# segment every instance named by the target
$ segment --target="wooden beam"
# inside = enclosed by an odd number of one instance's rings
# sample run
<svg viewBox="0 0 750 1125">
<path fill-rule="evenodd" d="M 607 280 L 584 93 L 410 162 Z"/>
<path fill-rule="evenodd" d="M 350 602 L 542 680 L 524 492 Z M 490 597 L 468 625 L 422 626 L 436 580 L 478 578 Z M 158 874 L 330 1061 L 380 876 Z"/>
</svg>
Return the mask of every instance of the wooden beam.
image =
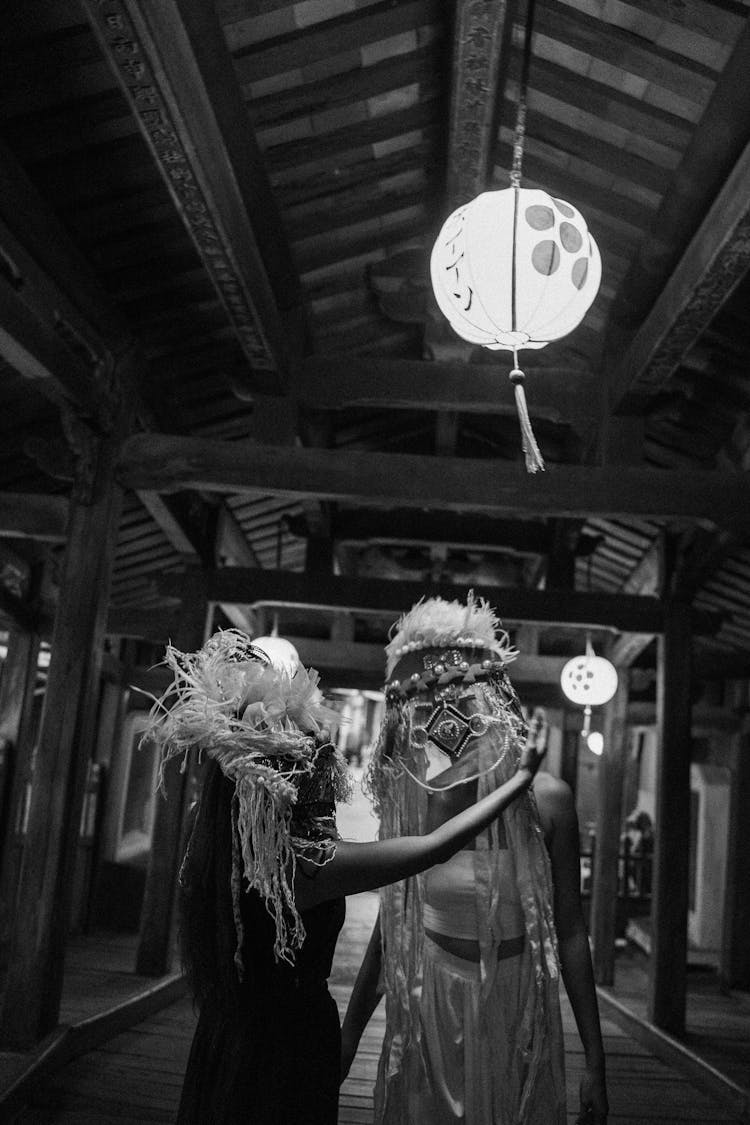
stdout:
<svg viewBox="0 0 750 1125">
<path fill-rule="evenodd" d="M 71 342 L 77 337 L 77 353 L 99 356 L 116 343 L 130 338 L 124 320 L 93 275 L 90 264 L 10 150 L 0 141 L 0 245 L 6 258 L 5 266 L 11 277 L 10 286 L 22 295 L 41 321 L 55 329 L 60 337 Z"/>
<path fill-rule="evenodd" d="M 55 543 L 64 542 L 66 538 L 69 504 L 68 500 L 65 496 L 24 493 L 4 492 L 0 491 L 0 538 L 15 538 L 30 539 Z"/>
<path fill-rule="evenodd" d="M 194 540 L 170 506 L 167 500 L 154 490 L 137 490 L 137 496 L 154 521 L 161 529 L 170 543 L 180 554 L 188 557 L 197 558 L 199 549 Z"/>
<path fill-rule="evenodd" d="M 452 73 L 448 137 L 447 184 L 448 207 L 457 207 L 488 188 L 497 127 L 498 106 L 503 102 L 498 90 L 500 80 L 506 71 L 511 25 L 508 10 L 516 5 L 505 0 L 459 0 L 456 6 L 454 20 Z"/>
<path fill-rule="evenodd" d="M 44 323 L 39 320 L 18 293 L 3 286 L 0 289 L 0 357 L 22 376 L 34 382 L 41 394 L 59 404 L 60 400 L 68 400 L 82 412 L 89 413 L 96 404 L 96 396 L 92 395 L 93 383 L 91 370 L 75 356 L 55 332 L 52 322 Z"/>
<path fill-rule="evenodd" d="M 646 596 L 657 596 L 662 588 L 662 563 L 659 537 L 646 550 L 621 587 L 622 593 Z M 632 665 L 654 639 L 654 633 L 634 633 L 622 633 L 613 644 L 609 658 L 616 667 L 624 669 Z"/>
<path fill-rule="evenodd" d="M 541 521 L 526 520 L 510 521 L 477 515 L 445 512 L 441 513 L 398 509 L 384 510 L 371 508 L 354 511 L 337 509 L 332 515 L 331 535 L 339 543 L 370 543 L 407 545 L 429 543 L 439 543 L 465 550 L 501 550 L 523 555 L 546 555 L 550 548 L 550 529 Z"/>
<path fill-rule="evenodd" d="M 191 487 L 222 493 L 261 493 L 386 505 L 525 517 L 640 516 L 665 519 L 688 519 L 738 529 L 750 526 L 750 483 L 744 474 L 697 470 L 668 471 L 628 466 L 605 468 L 550 464 L 547 472 L 530 477 L 520 464 L 494 460 L 432 458 L 413 455 L 264 446 L 158 434 L 140 434 L 127 440 L 120 462 L 120 478 L 125 487 L 172 492 Z"/>
<path fill-rule="evenodd" d="M 612 411 L 635 409 L 663 388 L 669 378 L 746 274 L 750 265 L 750 145 L 749 143 L 647 318 L 630 345 L 623 359 L 610 375 L 610 407 Z"/>
<path fill-rule="evenodd" d="M 370 407 L 377 409 L 450 411 L 485 414 L 516 414 L 514 391 L 508 377 L 512 364 L 500 359 L 496 365 L 449 361 L 429 361 L 394 359 L 378 357 L 313 356 L 305 358 L 295 390 L 301 405 L 311 408 L 335 410 L 353 407 Z M 529 410 L 533 416 L 580 427 L 600 416 L 601 379 L 591 371 L 578 367 L 529 367 L 526 387 Z"/>
<path fill-rule="evenodd" d="M 298 572 L 230 567 L 206 572 L 206 588 L 209 601 L 272 606 L 300 606 L 359 612 L 393 613 L 394 617 L 426 594 L 452 599 L 465 595 L 465 587 L 433 583 L 426 589 L 423 583 L 328 575 L 309 576 Z M 554 622 L 578 628 L 599 627 L 635 632 L 642 631 L 658 633 L 663 630 L 667 604 L 656 598 L 563 591 L 550 591 L 483 586 L 475 588 L 475 593 L 490 600 L 506 623 L 537 623 Z M 181 576 L 177 571 L 158 575 L 156 584 L 164 596 L 179 596 Z M 718 624 L 712 616 L 693 611 L 696 630 L 715 629 Z"/>
<path fill-rule="evenodd" d="M 706 99 L 699 125 L 690 132 L 687 144 L 680 144 L 677 135 L 664 142 L 682 153 L 682 159 L 674 174 L 671 187 L 663 196 L 650 228 L 640 243 L 617 298 L 618 319 L 631 324 L 640 322 L 673 271 L 679 258 L 740 156 L 750 137 L 749 127 L 750 93 L 747 88 L 746 76 L 750 65 L 750 29 L 745 21 L 744 28 L 731 40 L 733 51 L 718 74 L 708 72 L 710 97 Z"/>
<path fill-rule="evenodd" d="M 296 304 L 298 287 L 289 252 L 226 45 L 212 6 L 197 0 L 164 0 L 157 5 L 144 0 L 84 0 L 83 6 L 104 53 L 122 89 L 181 218 L 222 301 L 241 346 L 255 373 L 266 372 L 257 388 L 280 393 L 286 384 L 288 361 L 283 324 L 268 272 L 275 254 L 285 263 L 286 284 L 291 295 L 290 304 Z M 275 233 L 273 242 L 261 229 Z"/>
</svg>

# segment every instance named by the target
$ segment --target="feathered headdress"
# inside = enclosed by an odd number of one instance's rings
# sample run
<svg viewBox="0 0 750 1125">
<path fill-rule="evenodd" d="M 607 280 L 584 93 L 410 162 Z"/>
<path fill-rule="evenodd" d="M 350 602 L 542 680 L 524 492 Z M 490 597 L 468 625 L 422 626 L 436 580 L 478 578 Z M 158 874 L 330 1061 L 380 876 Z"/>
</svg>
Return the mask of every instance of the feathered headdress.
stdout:
<svg viewBox="0 0 750 1125">
<path fill-rule="evenodd" d="M 494 653 L 505 663 L 512 661 L 519 654 L 510 644 L 508 634 L 502 629 L 500 620 L 485 599 L 475 597 L 473 591 L 469 591 L 466 604 L 455 600 L 450 602 L 438 597 L 422 599 L 398 620 L 392 628 L 392 637 L 385 649 L 387 659 L 386 680 L 390 677 L 398 661 L 408 652 L 426 648 L 448 646 L 486 649 Z"/>
<path fill-rule="evenodd" d="M 182 755 L 184 770 L 190 750 L 212 757 L 235 786 L 232 808 L 233 843 L 232 898 L 238 941 L 235 961 L 242 976 L 241 948 L 243 937 L 239 901 L 243 874 L 249 886 L 261 895 L 276 925 L 275 957 L 290 961 L 305 938 L 304 927 L 296 907 L 293 888 L 296 859 L 299 855 L 321 865 L 332 857 L 337 839 L 334 816 L 335 801 L 349 797 L 350 785 L 345 762 L 330 742 L 329 730 L 341 721 L 337 711 L 324 703 L 317 671 L 298 665 L 294 672 L 272 665 L 268 656 L 238 629 L 216 632 L 197 653 L 184 653 L 168 644 L 164 661 L 174 675 L 170 687 L 154 702 L 142 740 L 155 743 L 160 753 L 159 785 L 163 792 L 164 766 L 172 759 Z"/>
</svg>

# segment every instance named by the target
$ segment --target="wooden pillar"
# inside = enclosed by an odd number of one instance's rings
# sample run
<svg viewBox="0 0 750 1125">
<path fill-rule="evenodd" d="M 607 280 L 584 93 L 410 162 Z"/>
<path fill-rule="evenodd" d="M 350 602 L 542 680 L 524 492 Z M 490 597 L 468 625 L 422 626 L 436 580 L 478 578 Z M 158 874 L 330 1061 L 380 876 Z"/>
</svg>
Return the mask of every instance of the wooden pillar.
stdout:
<svg viewBox="0 0 750 1125">
<path fill-rule="evenodd" d="M 32 737 L 31 723 L 40 639 L 38 632 L 11 628 L 8 639 L 7 654 L 0 679 L 0 753 L 4 758 L 2 773 L 4 778 L 0 808 L 0 968 L 6 965 L 18 875 L 18 856 L 15 844 L 15 828 L 31 767 Z"/>
<path fill-rule="evenodd" d="M 598 799 L 590 926 L 593 948 L 593 962 L 595 979 L 598 984 L 609 985 L 614 984 L 616 926 L 618 887 L 618 863 L 622 814 L 622 795 L 627 745 L 626 720 L 629 691 L 629 674 L 627 668 L 619 668 L 618 673 L 618 689 L 604 712 L 603 751 L 598 764 Z"/>
<path fill-rule="evenodd" d="M 654 868 L 651 925 L 651 949 L 648 1006 L 649 1019 L 657 1026 L 674 1035 L 683 1035 L 685 1027 L 690 818 L 691 705 L 690 697 L 692 635 L 689 604 L 671 601 L 667 608 L 664 636 L 659 640 L 657 671 L 657 765 Z"/>
<path fill-rule="evenodd" d="M 0 1038 L 5 1046 L 28 1047 L 56 1026 L 59 1012 L 75 850 L 98 692 L 104 631 L 121 497 L 114 473 L 119 442 L 113 437 L 97 439 L 90 433 L 71 502 L 68 536 L 41 724 L 34 760 L 33 780 L 10 943 L 10 959 L 0 1025 Z"/>
<path fill-rule="evenodd" d="M 563 707 L 563 724 L 562 728 L 563 740 L 561 770 L 561 779 L 569 785 L 575 798 L 578 782 L 579 749 L 581 740 L 580 730 L 581 724 L 580 711 L 576 712 L 575 717 L 569 707 Z M 575 720 L 575 730 L 570 724 Z"/>
<path fill-rule="evenodd" d="M 750 807 L 750 734 L 746 732 L 740 736 L 738 752 L 730 790 L 729 845 L 720 973 L 722 985 L 727 988 L 750 989 L 750 877 L 750 834 L 748 830 L 748 811 Z"/>
<path fill-rule="evenodd" d="M 181 860 L 182 832 L 187 791 L 187 773 L 180 773 L 181 762 L 175 759 L 165 769 L 166 800 L 159 795 L 157 802 L 141 919 L 139 942 L 136 959 L 136 972 L 143 975 L 162 976 L 170 970 L 172 958 L 172 929 L 178 873 Z M 179 628 L 174 639 L 175 646 L 182 651 L 194 651 L 202 646 L 206 638 L 209 608 L 207 600 L 203 570 L 198 565 L 189 565 L 183 578 L 182 605 Z"/>
</svg>

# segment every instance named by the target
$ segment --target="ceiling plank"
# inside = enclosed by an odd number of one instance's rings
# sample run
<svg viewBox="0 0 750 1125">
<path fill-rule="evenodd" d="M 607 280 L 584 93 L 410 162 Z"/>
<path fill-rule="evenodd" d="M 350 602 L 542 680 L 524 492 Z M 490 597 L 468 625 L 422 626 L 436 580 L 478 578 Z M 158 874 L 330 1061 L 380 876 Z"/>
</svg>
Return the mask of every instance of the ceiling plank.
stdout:
<svg viewBox="0 0 750 1125">
<path fill-rule="evenodd" d="M 512 363 L 501 360 L 495 365 L 447 361 L 428 361 L 332 355 L 316 355 L 304 359 L 301 376 L 295 390 L 302 404 L 311 408 L 336 410 L 351 407 L 370 407 L 374 409 L 434 410 L 486 414 L 515 414 L 514 389 L 508 378 Z M 591 372 L 581 368 L 527 367 L 527 393 L 529 409 L 533 416 L 580 425 L 598 418 L 601 380 Z"/>
<path fill-rule="evenodd" d="M 465 593 L 465 587 L 442 583 L 431 584 L 425 589 L 425 583 L 275 570 L 227 567 L 205 572 L 208 600 L 244 604 L 252 592 L 252 605 L 309 607 L 356 612 L 398 613 L 427 593 L 450 600 Z M 506 624 L 519 622 L 563 624 L 581 629 L 599 627 L 621 631 L 658 633 L 662 631 L 668 606 L 660 599 L 630 595 L 522 589 L 497 586 L 476 586 L 475 596 L 488 598 Z M 161 596 L 178 596 L 180 571 L 161 573 L 156 579 Z M 695 631 L 711 633 L 717 626 L 716 615 L 694 611 Z"/>
<path fill-rule="evenodd" d="M 547 472 L 530 477 L 519 463 L 474 459 L 451 459 L 403 454 L 280 447 L 247 443 L 235 443 L 161 434 L 137 434 L 124 444 L 119 467 L 120 480 L 126 487 L 168 492 L 189 488 L 231 494 L 258 493 L 386 505 L 524 517 L 553 515 L 562 518 L 635 516 L 668 519 L 686 519 L 737 529 L 747 529 L 750 523 L 750 483 L 744 474 L 697 470 L 658 470 L 626 465 L 607 468 L 549 464 Z"/>
<path fill-rule="evenodd" d="M 624 357 L 611 373 L 610 398 L 612 411 L 633 409 L 659 392 L 750 268 L 750 144 L 748 144 L 646 320 L 630 344 Z"/>
<path fill-rule="evenodd" d="M 265 372 L 260 389 L 280 393 L 285 387 L 289 360 L 278 300 L 296 309 L 299 299 L 299 284 L 288 247 L 223 36 L 212 6 L 197 0 L 165 0 L 155 5 L 142 0 L 83 0 L 92 27 L 133 112 L 155 162 L 225 308 L 245 355 L 256 373 Z M 252 218 L 263 214 L 263 231 Z M 276 293 L 268 270 L 274 269 Z"/>
<path fill-rule="evenodd" d="M 29 493 L 16 493 L 0 491 L 0 538 L 22 538 L 54 543 L 64 542 L 67 538 L 68 500 L 63 496 Z"/>
</svg>

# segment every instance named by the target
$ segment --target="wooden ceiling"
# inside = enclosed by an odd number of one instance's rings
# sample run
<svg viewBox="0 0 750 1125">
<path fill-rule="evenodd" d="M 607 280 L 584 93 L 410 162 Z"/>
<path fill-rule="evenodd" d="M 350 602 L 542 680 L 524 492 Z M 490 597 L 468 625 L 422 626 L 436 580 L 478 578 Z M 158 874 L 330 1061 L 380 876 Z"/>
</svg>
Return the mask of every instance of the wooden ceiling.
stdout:
<svg viewBox="0 0 750 1125">
<path fill-rule="evenodd" d="M 508 186 L 527 5 L 476 0 L 215 0 L 5 0 L 0 16 L 6 59 L 0 74 L 0 494 L 5 575 L 36 541 L 48 555 L 62 549 L 65 501 L 76 466 L 76 426 L 104 429 L 118 395 L 135 403 L 135 431 L 122 456 L 121 477 L 127 488 L 112 589 L 113 627 L 128 631 L 126 610 L 171 608 L 169 572 L 192 556 L 206 565 L 307 572 L 309 588 L 326 577 L 485 588 L 514 620 L 510 594 L 562 588 L 629 597 L 675 594 L 713 617 L 698 645 L 705 665 L 742 675 L 750 642 L 750 425 L 750 35 L 747 3 L 736 0 L 535 0 L 522 183 L 574 203 L 583 212 L 604 259 L 601 291 L 581 325 L 567 338 L 527 357 L 527 398 L 548 472 L 525 476 L 506 359 L 461 342 L 439 315 L 429 288 L 428 253 L 446 213 L 482 190 Z M 350 609 L 347 642 L 376 642 L 401 601 L 377 606 L 323 584 L 329 610 L 298 608 L 314 599 L 266 575 L 258 598 L 249 571 L 245 590 L 217 588 L 216 600 L 236 623 L 259 601 L 278 612 L 285 631 L 326 637 Z M 582 607 L 577 624 L 607 625 Z M 529 603 L 525 611 L 549 629 L 551 621 Z"/>
</svg>

